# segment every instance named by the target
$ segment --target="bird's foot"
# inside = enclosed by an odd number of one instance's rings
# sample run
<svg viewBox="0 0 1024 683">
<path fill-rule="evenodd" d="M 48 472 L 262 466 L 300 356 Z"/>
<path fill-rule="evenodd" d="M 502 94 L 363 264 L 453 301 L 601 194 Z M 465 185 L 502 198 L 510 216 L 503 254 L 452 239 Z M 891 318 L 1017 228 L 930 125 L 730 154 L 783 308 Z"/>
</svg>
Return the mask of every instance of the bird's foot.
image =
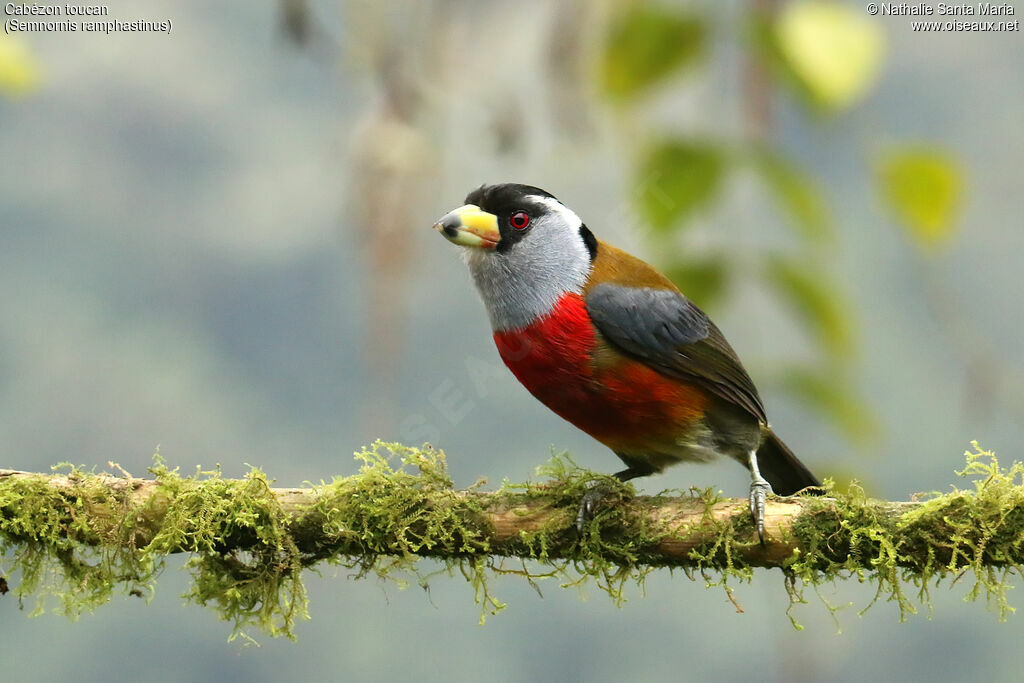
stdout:
<svg viewBox="0 0 1024 683">
<path fill-rule="evenodd" d="M 589 489 L 582 499 L 576 517 L 576 527 L 578 534 L 582 536 L 584 528 L 593 517 L 597 509 L 606 497 L 610 497 L 614 492 L 621 499 L 633 496 L 631 490 L 623 491 L 621 487 L 616 487 L 609 481 L 597 481 L 591 485 Z M 624 483 L 636 478 L 651 474 L 655 471 L 649 467 L 632 465 L 626 469 L 611 475 L 620 482 Z M 619 455 L 624 459 L 628 461 L 627 457 Z"/>
<path fill-rule="evenodd" d="M 596 484 L 588 490 L 582 498 L 577 513 L 575 523 L 578 534 L 582 536 L 584 528 L 593 517 L 600 503 L 608 494 L 608 490 Z"/>
<path fill-rule="evenodd" d="M 759 541 L 764 546 L 765 516 L 766 497 L 768 493 L 773 493 L 771 486 L 765 479 L 758 477 L 752 480 L 749 496 L 749 507 L 751 516 L 757 530 Z"/>
<path fill-rule="evenodd" d="M 610 482 L 597 482 L 591 486 L 581 499 L 575 521 L 578 534 L 582 537 L 584 529 L 593 518 L 601 505 L 609 498 L 623 498 L 623 494 Z"/>
</svg>

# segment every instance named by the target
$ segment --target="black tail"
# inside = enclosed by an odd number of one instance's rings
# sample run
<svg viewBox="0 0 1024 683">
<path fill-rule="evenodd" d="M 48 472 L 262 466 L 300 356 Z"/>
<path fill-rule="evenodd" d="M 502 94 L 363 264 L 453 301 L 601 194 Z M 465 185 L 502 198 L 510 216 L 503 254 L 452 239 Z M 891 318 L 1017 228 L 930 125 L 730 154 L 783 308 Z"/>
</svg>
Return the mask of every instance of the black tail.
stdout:
<svg viewBox="0 0 1024 683">
<path fill-rule="evenodd" d="M 776 494 L 785 496 L 792 495 L 804 488 L 820 486 L 820 482 L 808 469 L 773 432 L 769 431 L 766 437 L 757 452 L 758 467 L 762 476 L 771 484 L 773 490 Z"/>
</svg>

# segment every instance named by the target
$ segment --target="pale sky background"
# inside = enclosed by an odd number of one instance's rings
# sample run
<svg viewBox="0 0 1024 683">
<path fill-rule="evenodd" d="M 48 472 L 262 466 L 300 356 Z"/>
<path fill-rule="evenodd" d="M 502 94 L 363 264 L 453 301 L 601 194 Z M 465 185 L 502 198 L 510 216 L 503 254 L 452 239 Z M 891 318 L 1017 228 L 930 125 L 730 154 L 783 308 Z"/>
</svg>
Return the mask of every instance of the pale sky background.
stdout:
<svg viewBox="0 0 1024 683">
<path fill-rule="evenodd" d="M 595 137 L 583 145 L 561 138 L 539 87 L 552 7 L 546 2 L 433 3 L 452 33 L 433 35 L 409 2 L 396 3 L 387 21 L 417 49 L 450 40 L 457 46 L 444 81 L 425 88 L 424 140 L 409 147 L 423 165 L 409 192 L 407 231 L 396 235 L 411 254 L 397 289 L 402 303 L 391 419 L 365 420 L 376 377 L 363 365 L 370 284 L 365 224 L 352 200 L 355 149 L 371 135 L 361 128 L 379 96 L 360 57 L 362 3 L 313 3 L 324 30 L 344 49 L 321 60 L 283 40 L 274 2 L 124 2 L 110 6 L 112 18 L 173 18 L 173 35 L 29 35 L 24 39 L 42 67 L 41 86 L 25 98 L 0 102 L 0 465 L 39 472 L 62 460 L 103 468 L 110 459 L 142 475 L 155 448 L 184 471 L 217 463 L 231 476 L 257 464 L 284 486 L 354 472 L 353 451 L 377 437 L 409 441 L 418 419 L 433 429 L 458 485 L 530 478 L 554 445 L 596 471 L 618 470 L 617 458 L 537 404 L 508 373 L 497 372 L 482 396 L 466 370 L 466 358 L 498 368 L 482 306 L 454 249 L 428 228 L 481 182 L 526 181 L 558 194 L 600 236 L 654 259 L 651 246 L 628 221 L 604 222 L 628 214 L 630 146 L 607 110 L 594 104 Z M 0 599 L 5 680 L 621 680 L 905 680 L 1016 679 L 1022 617 L 1001 624 L 982 604 L 963 604 L 964 586 L 934 589 L 935 610 L 900 624 L 894 606 L 882 602 L 858 618 L 873 593 L 851 581 L 822 591 L 830 603 L 854 602 L 839 618 L 842 634 L 816 599 L 795 611 L 806 630 L 790 627 L 781 573 L 763 571 L 735 593 L 746 613 L 737 615 L 721 591 L 660 571 L 620 610 L 593 586 L 580 593 L 546 585 L 543 599 L 515 579 L 494 582 L 508 609 L 479 627 L 471 587 L 456 578 L 432 580 L 430 593 L 352 579 L 333 568 L 308 577 L 312 620 L 299 624 L 297 644 L 257 635 L 261 649 L 225 643 L 231 628 L 205 609 L 181 604 L 186 577 L 175 560 L 161 578 L 152 604 L 123 596 L 76 623 L 51 615 L 30 619 L 9 596 Z M 834 121 L 811 123 L 791 105 L 778 109 L 778 142 L 812 170 L 829 192 L 844 246 L 829 265 L 855 306 L 862 342 L 856 380 L 882 419 L 884 434 L 869 450 L 857 450 L 775 390 L 763 392 L 775 426 L 811 468 L 855 474 L 886 499 L 948 487 L 972 438 L 1007 461 L 1021 457 L 1024 209 L 1024 45 L 1021 34 L 914 34 L 904 18 L 879 17 L 888 42 L 883 74 L 868 98 Z M 937 142 L 960 159 L 969 185 L 958 234 L 947 254 L 923 263 L 879 203 L 870 176 L 871 162 L 887 143 Z M 652 106 L 647 120 L 708 134 L 736 134 L 735 46 L 726 36 L 713 45 L 712 62 L 675 95 Z M 770 371 L 772 356 L 801 340 L 754 288 L 715 317 L 756 377 Z M 699 221 L 748 246 L 786 238 L 763 193 L 741 179 L 727 185 L 725 201 Z M 996 362 L 991 406 L 966 390 L 964 359 L 935 313 L 936 296 L 966 314 L 969 345 L 986 344 Z M 680 467 L 640 485 L 649 491 L 700 484 L 743 496 L 748 475 L 733 464 Z M 522 110 L 525 147 L 506 157 L 495 153 L 486 109 L 508 101 Z M 473 403 L 467 417 L 452 425 L 429 397 L 437 388 L 459 390 Z M 742 10 L 734 1 L 715 10 L 727 26 Z"/>
</svg>

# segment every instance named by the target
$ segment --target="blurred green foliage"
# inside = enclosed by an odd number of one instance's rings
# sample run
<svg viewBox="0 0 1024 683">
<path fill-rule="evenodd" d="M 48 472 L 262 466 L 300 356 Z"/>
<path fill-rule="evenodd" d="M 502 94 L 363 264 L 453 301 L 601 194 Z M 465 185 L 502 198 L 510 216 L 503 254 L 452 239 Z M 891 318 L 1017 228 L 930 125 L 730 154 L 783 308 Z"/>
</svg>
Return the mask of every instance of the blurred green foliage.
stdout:
<svg viewBox="0 0 1024 683">
<path fill-rule="evenodd" d="M 691 141 L 671 139 L 658 142 L 646 155 L 640 165 L 637 176 L 639 201 L 644 215 L 652 227 L 658 230 L 667 230 L 689 216 L 697 209 L 712 202 L 719 191 L 725 165 L 722 153 L 712 145 Z"/>
<path fill-rule="evenodd" d="M 855 348 L 849 304 L 818 266 L 783 256 L 767 256 L 765 276 L 783 301 L 787 303 L 810 331 L 830 360 L 841 363 L 850 358 Z"/>
<path fill-rule="evenodd" d="M 720 255 L 710 255 L 702 257 L 676 257 L 665 270 L 667 276 L 693 300 L 702 302 L 704 306 L 711 307 L 717 304 L 726 293 L 728 281 L 733 275 L 729 272 L 730 262 L 727 257 Z"/>
<path fill-rule="evenodd" d="M 812 368 L 795 366 L 782 373 L 782 386 L 791 395 L 814 407 L 817 412 L 825 417 L 843 437 L 852 443 L 863 446 L 869 445 L 879 436 L 880 428 L 878 421 L 864 401 L 847 389 L 849 380 L 835 375 L 817 372 Z M 838 472 L 832 471 L 832 476 L 836 476 Z M 864 479 L 862 474 L 856 478 Z"/>
<path fill-rule="evenodd" d="M 842 225 L 836 226 L 826 192 L 809 171 L 764 133 L 710 141 L 701 132 L 649 129 L 632 176 L 639 213 L 652 229 L 653 239 L 666 244 L 662 266 L 688 296 L 707 309 L 723 304 L 734 278 L 754 275 L 782 302 L 819 352 L 807 358 L 781 360 L 777 385 L 824 418 L 852 443 L 868 444 L 880 430 L 850 371 L 857 359 L 858 334 L 850 303 L 825 265 L 842 249 Z M 751 121 L 769 120 L 774 99 L 787 95 L 807 115 L 804 125 L 824 125 L 867 95 L 881 73 L 885 48 L 881 26 L 859 7 L 803 0 L 776 5 L 755 3 L 743 26 L 721 25 L 693 11 L 649 2 L 627 2 L 612 17 L 600 61 L 600 85 L 621 114 L 640 116 L 656 89 L 682 70 L 692 71 L 717 31 L 732 31 L 740 38 L 748 73 L 742 107 L 768 110 L 744 112 Z M 949 239 L 963 186 L 955 160 L 936 149 L 925 146 L 894 149 L 876 167 L 881 195 L 919 246 L 929 249 Z M 701 249 L 675 248 L 692 233 L 692 218 L 726 200 L 723 189 L 731 176 L 750 171 L 775 201 L 779 214 L 792 229 L 792 244 L 773 253 L 702 253 Z"/>
<path fill-rule="evenodd" d="M 685 67 L 692 66 L 703 53 L 706 27 L 698 17 L 649 5 L 631 5 L 612 23 L 603 55 L 601 75 L 603 86 L 608 95 L 615 98 L 629 98 L 642 92 Z"/>
<path fill-rule="evenodd" d="M 947 244 L 952 236 L 963 193 L 963 178 L 955 160 L 944 151 L 922 146 L 906 146 L 888 150 L 877 165 L 877 178 L 880 191 L 898 221 L 906 230 L 916 245 L 927 253 Z"/>
<path fill-rule="evenodd" d="M 781 66 L 789 71 L 794 81 L 813 104 L 827 110 L 840 110 L 849 106 L 865 95 L 877 78 L 884 54 L 884 42 L 880 25 L 867 17 L 861 7 L 830 2 L 790 2 L 783 6 L 774 22 L 770 38 L 775 41 L 776 53 L 781 59 Z"/>
<path fill-rule="evenodd" d="M 34 58 L 25 44 L 17 38 L 4 34 L 0 34 L 0 94 L 12 96 L 20 95 L 30 91 L 39 83 L 39 69 Z"/>
<path fill-rule="evenodd" d="M 790 160 L 770 149 L 758 149 L 752 155 L 753 165 L 759 173 L 763 183 L 771 190 L 780 207 L 789 219 L 788 224 L 798 231 L 798 237 L 809 243 L 829 243 L 835 239 L 835 231 L 828 207 L 820 188 L 807 173 Z"/>
</svg>

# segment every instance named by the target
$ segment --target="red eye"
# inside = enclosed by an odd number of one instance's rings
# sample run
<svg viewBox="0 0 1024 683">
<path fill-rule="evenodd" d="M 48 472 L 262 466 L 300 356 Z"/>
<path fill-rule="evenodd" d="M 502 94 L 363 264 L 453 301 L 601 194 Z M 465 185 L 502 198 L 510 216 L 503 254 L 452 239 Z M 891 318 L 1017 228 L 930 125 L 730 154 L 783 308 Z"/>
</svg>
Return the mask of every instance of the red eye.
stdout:
<svg viewBox="0 0 1024 683">
<path fill-rule="evenodd" d="M 529 226 L 530 220 L 529 215 L 523 211 L 517 211 L 512 213 L 509 219 L 509 222 L 512 227 L 517 230 L 522 230 Z"/>
</svg>

